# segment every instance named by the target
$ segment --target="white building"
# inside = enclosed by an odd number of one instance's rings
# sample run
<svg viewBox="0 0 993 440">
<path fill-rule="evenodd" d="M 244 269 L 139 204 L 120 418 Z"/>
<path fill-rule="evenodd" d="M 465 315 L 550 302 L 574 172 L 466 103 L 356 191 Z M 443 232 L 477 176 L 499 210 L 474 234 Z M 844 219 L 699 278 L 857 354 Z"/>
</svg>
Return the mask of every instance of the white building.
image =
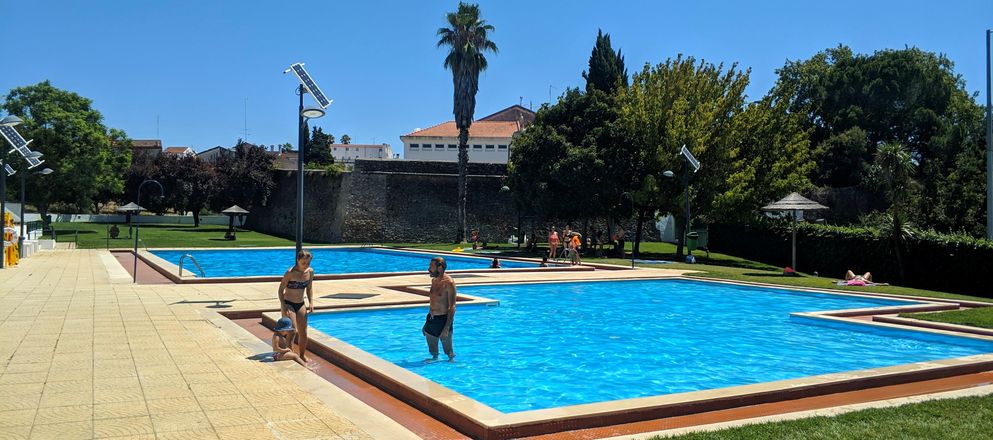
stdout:
<svg viewBox="0 0 993 440">
<path fill-rule="evenodd" d="M 233 151 L 221 146 L 217 146 L 203 151 L 196 154 L 198 157 L 203 160 L 210 163 L 215 163 L 222 158 L 233 153 Z"/>
<path fill-rule="evenodd" d="M 469 129 L 468 152 L 470 162 L 481 163 L 507 163 L 510 157 L 511 141 L 514 134 L 533 122 L 535 113 L 519 105 L 515 105 L 473 122 Z M 400 137 L 404 147 L 404 160 L 457 162 L 458 158 L 458 130 L 454 121 L 448 121 L 429 128 L 421 129 Z"/>
<path fill-rule="evenodd" d="M 376 145 L 356 144 L 331 144 L 330 147 L 335 163 L 339 163 L 348 164 L 353 163 L 357 159 L 393 159 L 393 152 L 391 146 L 385 143 Z"/>
<path fill-rule="evenodd" d="M 164 148 L 163 153 L 168 155 L 183 156 L 196 156 L 195 152 L 192 148 L 185 146 L 176 146 L 172 147 Z"/>
</svg>

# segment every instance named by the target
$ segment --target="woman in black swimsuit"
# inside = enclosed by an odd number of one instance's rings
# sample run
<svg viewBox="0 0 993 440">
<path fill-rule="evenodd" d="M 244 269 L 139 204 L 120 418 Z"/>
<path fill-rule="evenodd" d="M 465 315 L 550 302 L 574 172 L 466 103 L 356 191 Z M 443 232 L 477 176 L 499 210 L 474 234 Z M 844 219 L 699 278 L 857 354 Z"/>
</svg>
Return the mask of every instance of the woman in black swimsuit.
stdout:
<svg viewBox="0 0 993 440">
<path fill-rule="evenodd" d="M 310 362 L 305 354 L 308 340 L 307 329 L 307 320 L 308 310 L 304 302 L 304 292 L 306 292 L 307 302 L 309 306 L 309 312 L 313 312 L 313 278 L 314 272 L 310 265 L 312 258 L 311 252 L 307 250 L 301 250 L 297 255 L 295 265 L 286 271 L 282 278 L 279 288 L 278 293 L 282 315 L 288 317 L 294 321 L 294 326 L 297 330 L 297 340 L 299 357 L 305 362 Z"/>
</svg>

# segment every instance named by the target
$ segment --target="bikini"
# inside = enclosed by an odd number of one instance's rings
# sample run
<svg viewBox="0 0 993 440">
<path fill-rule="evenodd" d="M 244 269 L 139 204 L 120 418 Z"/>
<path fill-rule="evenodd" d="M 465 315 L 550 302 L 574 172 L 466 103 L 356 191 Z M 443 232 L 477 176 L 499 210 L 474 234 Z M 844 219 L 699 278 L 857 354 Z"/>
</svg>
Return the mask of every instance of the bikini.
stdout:
<svg viewBox="0 0 993 440">
<path fill-rule="evenodd" d="M 303 289 L 307 288 L 310 284 L 310 280 L 299 281 L 295 280 L 288 280 L 286 288 L 289 289 Z M 284 299 L 283 303 L 292 308 L 294 313 L 297 313 L 300 309 L 304 307 L 305 303 L 303 302 L 293 302 Z"/>
</svg>

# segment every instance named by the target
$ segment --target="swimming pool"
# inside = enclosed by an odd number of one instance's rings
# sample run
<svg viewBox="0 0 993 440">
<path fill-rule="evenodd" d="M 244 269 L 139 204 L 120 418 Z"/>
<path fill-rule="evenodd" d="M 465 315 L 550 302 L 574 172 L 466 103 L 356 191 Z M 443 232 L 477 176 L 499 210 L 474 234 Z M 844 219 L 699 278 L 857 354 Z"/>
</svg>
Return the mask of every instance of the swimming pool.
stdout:
<svg viewBox="0 0 993 440">
<path fill-rule="evenodd" d="M 427 352 L 420 330 L 427 308 L 417 308 L 319 313 L 311 316 L 309 323 L 314 328 L 505 413 L 727 387 L 993 352 L 993 342 L 911 331 L 852 324 L 811 325 L 814 319 L 791 317 L 790 313 L 914 304 L 906 301 L 814 293 L 687 280 L 641 280 L 507 285 L 465 286 L 459 292 L 500 300 L 499 306 L 460 305 L 454 327 L 457 362 L 424 363 Z"/>
<path fill-rule="evenodd" d="M 150 250 L 152 254 L 176 265 L 184 254 L 191 254 L 202 267 L 207 277 L 281 276 L 294 262 L 295 248 L 282 249 L 185 250 Z M 312 248 L 313 259 L 311 264 L 316 274 L 339 274 L 381 272 L 426 272 L 431 258 L 435 255 L 427 253 L 409 252 L 393 250 L 366 248 Z M 448 265 L 448 270 L 481 269 L 489 268 L 492 259 L 444 255 Z M 530 268 L 539 267 L 536 263 L 502 260 L 500 265 L 504 268 Z M 192 270 L 192 265 L 188 260 L 183 267 Z"/>
</svg>

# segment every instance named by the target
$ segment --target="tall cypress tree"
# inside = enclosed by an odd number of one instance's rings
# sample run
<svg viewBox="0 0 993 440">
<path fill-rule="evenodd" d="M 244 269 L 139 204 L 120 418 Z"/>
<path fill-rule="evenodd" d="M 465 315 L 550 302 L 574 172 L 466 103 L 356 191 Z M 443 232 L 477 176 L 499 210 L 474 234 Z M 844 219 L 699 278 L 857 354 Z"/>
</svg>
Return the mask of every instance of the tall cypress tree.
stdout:
<svg viewBox="0 0 993 440">
<path fill-rule="evenodd" d="M 605 34 L 599 29 L 596 41 L 589 60 L 589 71 L 584 71 L 582 75 L 587 82 L 586 91 L 599 90 L 611 94 L 616 90 L 619 78 L 621 85 L 626 87 L 628 83 L 628 76 L 623 57 L 620 50 L 614 51 L 611 46 L 609 34 Z"/>
</svg>

